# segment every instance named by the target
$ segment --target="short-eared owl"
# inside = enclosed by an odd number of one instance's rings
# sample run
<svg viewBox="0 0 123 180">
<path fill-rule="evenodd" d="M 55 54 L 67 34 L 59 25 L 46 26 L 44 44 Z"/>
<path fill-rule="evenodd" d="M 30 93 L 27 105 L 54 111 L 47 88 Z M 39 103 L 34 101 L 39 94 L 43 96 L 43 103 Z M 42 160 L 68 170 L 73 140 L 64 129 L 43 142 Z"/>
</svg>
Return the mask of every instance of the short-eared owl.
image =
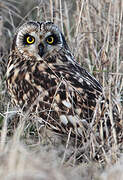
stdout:
<svg viewBox="0 0 123 180">
<path fill-rule="evenodd" d="M 102 88 L 99 82 L 77 63 L 68 46 L 63 35 L 58 28 L 58 27 L 51 22 L 35 22 L 31 21 L 24 24 L 18 29 L 13 40 L 12 51 L 9 57 L 8 65 L 7 70 L 7 82 L 8 90 L 15 105 L 17 105 L 25 112 L 30 112 L 34 115 L 40 118 L 45 125 L 49 128 L 56 132 L 68 134 L 71 129 L 71 135 L 76 135 L 81 137 L 86 136 L 84 133 L 89 124 L 90 124 L 94 118 L 94 113 L 97 105 L 101 104 L 99 109 L 102 108 L 103 106 L 99 101 L 100 98 L 102 98 Z M 101 115 L 97 119 L 98 123 L 99 122 Z M 98 115 L 101 110 L 98 110 Z"/>
</svg>

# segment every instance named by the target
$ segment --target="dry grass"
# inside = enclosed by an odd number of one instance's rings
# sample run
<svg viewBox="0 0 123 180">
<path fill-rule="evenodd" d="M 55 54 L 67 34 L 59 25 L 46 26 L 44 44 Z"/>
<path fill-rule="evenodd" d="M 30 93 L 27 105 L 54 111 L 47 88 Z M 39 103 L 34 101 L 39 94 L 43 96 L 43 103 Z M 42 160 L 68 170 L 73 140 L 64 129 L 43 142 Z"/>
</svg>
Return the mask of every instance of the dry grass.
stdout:
<svg viewBox="0 0 123 180">
<path fill-rule="evenodd" d="M 109 113 L 112 125 L 113 124 L 112 109 L 112 102 L 115 103 L 118 108 L 119 116 L 123 119 L 123 53 L 123 1 L 121 0 L 114 1 L 110 0 L 76 0 L 78 1 L 70 0 L 23 0 L 18 2 L 17 0 L 0 0 L 0 7 L 1 11 L 0 18 L 0 96 L 0 179 L 10 180 L 35 179 L 46 180 L 54 179 L 58 180 L 65 179 L 78 179 L 89 180 L 93 179 L 98 180 L 116 180 L 123 179 L 123 143 L 117 145 L 116 133 L 112 128 L 113 145 L 110 144 L 110 138 L 106 142 L 106 150 L 103 146 L 105 142 L 103 140 L 100 148 L 99 145 L 95 140 L 95 136 L 91 136 L 89 144 L 86 144 L 80 149 L 73 145 L 68 136 L 65 141 L 61 138 L 42 128 L 40 124 L 29 119 L 28 114 L 25 117 L 21 112 L 18 116 L 16 115 L 17 110 L 11 106 L 10 100 L 7 93 L 5 82 L 5 74 L 6 70 L 7 56 L 10 50 L 12 40 L 16 27 L 20 25 L 27 20 L 51 20 L 60 27 L 65 36 L 72 51 L 78 62 L 97 78 L 102 84 L 104 88 L 104 94 L 109 100 Z M 96 152 L 96 148 L 101 151 L 105 160 L 105 164 L 93 161 Z M 19 117 L 20 121 L 18 122 Z"/>
</svg>

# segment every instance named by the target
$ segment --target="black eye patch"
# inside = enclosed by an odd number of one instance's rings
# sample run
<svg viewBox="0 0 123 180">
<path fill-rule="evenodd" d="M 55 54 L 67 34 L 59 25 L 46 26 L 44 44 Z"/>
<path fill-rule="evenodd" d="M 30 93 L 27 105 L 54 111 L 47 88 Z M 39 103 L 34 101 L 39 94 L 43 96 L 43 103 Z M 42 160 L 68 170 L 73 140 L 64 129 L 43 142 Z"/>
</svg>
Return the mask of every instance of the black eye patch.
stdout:
<svg viewBox="0 0 123 180">
<path fill-rule="evenodd" d="M 54 34 L 51 35 L 46 38 L 46 42 L 50 45 L 55 45 L 59 43 L 60 43 L 60 39 Z"/>
<path fill-rule="evenodd" d="M 35 38 L 32 36 L 28 34 L 25 34 L 23 40 L 23 44 L 26 45 L 30 45 L 34 43 L 35 42 Z"/>
</svg>

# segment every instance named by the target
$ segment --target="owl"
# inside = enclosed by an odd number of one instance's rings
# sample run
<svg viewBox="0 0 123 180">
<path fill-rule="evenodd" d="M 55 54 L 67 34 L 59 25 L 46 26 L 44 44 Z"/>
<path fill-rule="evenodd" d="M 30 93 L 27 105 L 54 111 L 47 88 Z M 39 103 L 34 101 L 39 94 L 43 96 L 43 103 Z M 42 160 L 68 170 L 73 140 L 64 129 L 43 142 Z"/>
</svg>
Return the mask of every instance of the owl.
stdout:
<svg viewBox="0 0 123 180">
<path fill-rule="evenodd" d="M 102 87 L 98 81 L 82 67 L 78 63 L 71 52 L 69 46 L 68 46 L 64 36 L 59 29 L 54 23 L 46 21 L 47 22 L 41 22 L 29 21 L 24 24 L 18 28 L 13 40 L 12 50 L 9 56 L 8 64 L 7 69 L 7 87 L 13 103 L 20 108 L 24 113 L 28 112 L 33 116 L 40 118 L 41 122 L 49 129 L 55 132 L 68 135 L 70 133 L 71 136 L 76 136 L 81 138 L 86 138 L 87 134 L 86 131 L 90 128 L 96 112 L 98 106 L 100 106 L 96 115 L 100 114 L 96 120 L 100 121 L 102 115 L 104 110 L 102 102 L 103 98 Z"/>
</svg>

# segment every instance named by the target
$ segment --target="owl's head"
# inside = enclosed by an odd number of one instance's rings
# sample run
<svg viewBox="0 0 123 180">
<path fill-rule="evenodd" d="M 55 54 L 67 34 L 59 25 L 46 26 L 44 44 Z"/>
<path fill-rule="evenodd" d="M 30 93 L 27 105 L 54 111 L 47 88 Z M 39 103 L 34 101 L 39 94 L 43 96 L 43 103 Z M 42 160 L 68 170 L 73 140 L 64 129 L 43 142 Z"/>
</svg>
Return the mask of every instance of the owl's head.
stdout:
<svg viewBox="0 0 123 180">
<path fill-rule="evenodd" d="M 51 22 L 35 22 L 31 21 L 22 25 L 17 31 L 15 35 L 12 47 L 13 51 L 15 49 L 20 52 L 19 53 L 23 54 L 23 56 L 34 57 L 38 58 L 47 56 L 52 54 L 53 51 L 59 51 L 61 48 L 68 49 L 68 47 L 64 37 L 58 27 Z"/>
</svg>

